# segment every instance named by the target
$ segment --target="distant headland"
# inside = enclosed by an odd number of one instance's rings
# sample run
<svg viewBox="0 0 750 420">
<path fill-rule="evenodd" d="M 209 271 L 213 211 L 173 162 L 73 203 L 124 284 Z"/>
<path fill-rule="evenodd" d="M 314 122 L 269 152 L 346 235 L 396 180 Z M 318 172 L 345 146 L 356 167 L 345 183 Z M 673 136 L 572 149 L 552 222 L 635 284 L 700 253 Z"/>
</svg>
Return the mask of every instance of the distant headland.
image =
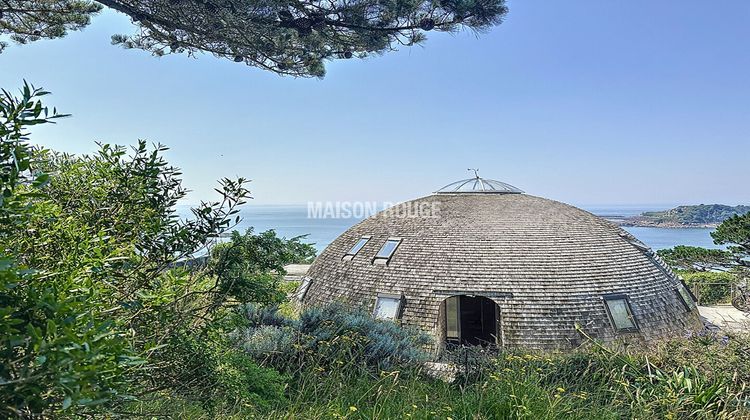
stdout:
<svg viewBox="0 0 750 420">
<path fill-rule="evenodd" d="M 701 204 L 699 205 L 689 205 L 679 206 L 668 210 L 660 211 L 644 212 L 637 216 L 608 216 L 605 218 L 622 226 L 647 227 L 672 228 L 715 228 L 725 220 L 735 215 L 744 214 L 750 212 L 750 206 L 743 205 L 733 206 L 717 204 Z"/>
</svg>

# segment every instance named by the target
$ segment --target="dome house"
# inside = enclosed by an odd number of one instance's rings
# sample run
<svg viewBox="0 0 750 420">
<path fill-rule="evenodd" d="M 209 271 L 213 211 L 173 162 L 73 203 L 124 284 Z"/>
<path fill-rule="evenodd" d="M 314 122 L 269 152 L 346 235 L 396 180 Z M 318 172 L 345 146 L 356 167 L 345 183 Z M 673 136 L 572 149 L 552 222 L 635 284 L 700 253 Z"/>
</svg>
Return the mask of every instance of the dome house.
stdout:
<svg viewBox="0 0 750 420">
<path fill-rule="evenodd" d="M 438 350 L 448 345 L 493 345 L 510 348 L 567 349 L 579 346 L 585 335 L 607 342 L 619 340 L 643 344 L 703 327 L 694 300 L 681 281 L 652 250 L 618 226 L 573 206 L 526 194 L 512 185 L 477 176 L 450 184 L 431 195 L 406 202 L 366 219 L 341 234 L 316 259 L 301 282 L 298 295 L 305 307 L 338 301 L 370 309 L 374 316 L 417 327 L 434 336 Z"/>
</svg>

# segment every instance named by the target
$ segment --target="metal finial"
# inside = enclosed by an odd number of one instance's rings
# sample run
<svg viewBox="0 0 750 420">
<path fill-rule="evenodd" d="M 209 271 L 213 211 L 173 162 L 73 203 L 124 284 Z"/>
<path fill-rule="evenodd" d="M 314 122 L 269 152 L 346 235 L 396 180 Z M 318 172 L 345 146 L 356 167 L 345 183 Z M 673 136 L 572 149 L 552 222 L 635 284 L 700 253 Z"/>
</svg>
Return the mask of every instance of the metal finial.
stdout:
<svg viewBox="0 0 750 420">
<path fill-rule="evenodd" d="M 478 174 L 479 169 L 472 169 L 470 168 L 466 170 L 471 171 L 473 171 L 476 179 L 479 179 L 480 178 Z"/>
</svg>

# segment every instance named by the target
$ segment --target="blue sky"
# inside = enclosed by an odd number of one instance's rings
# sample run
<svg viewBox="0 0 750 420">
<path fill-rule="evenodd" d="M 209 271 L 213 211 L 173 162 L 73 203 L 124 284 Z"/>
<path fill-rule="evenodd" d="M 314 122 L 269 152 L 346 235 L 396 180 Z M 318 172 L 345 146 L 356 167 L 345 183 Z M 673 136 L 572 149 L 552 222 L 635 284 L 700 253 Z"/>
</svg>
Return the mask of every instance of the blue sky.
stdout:
<svg viewBox="0 0 750 420">
<path fill-rule="evenodd" d="M 139 138 L 170 145 L 169 160 L 184 170 L 185 185 L 193 190 L 187 202 L 209 199 L 217 178 L 247 176 L 257 203 L 301 203 L 326 200 L 398 201 L 424 195 L 448 183 L 467 176 L 469 167 L 479 167 L 483 176 L 506 181 L 534 194 L 580 205 L 607 204 L 750 203 L 750 1 L 574 1 L 512 0 L 506 22 L 487 33 L 431 34 L 425 45 L 374 58 L 331 63 L 325 80 L 286 78 L 209 56 L 155 58 L 144 52 L 110 46 L 110 35 L 133 31 L 127 18 L 108 11 L 95 18 L 91 26 L 64 39 L 10 47 L 0 55 L 0 87 L 16 89 L 24 79 L 55 93 L 48 102 L 74 117 L 35 131 L 35 141 L 57 150 L 79 153 L 95 150 L 94 140 L 129 145 Z"/>
</svg>

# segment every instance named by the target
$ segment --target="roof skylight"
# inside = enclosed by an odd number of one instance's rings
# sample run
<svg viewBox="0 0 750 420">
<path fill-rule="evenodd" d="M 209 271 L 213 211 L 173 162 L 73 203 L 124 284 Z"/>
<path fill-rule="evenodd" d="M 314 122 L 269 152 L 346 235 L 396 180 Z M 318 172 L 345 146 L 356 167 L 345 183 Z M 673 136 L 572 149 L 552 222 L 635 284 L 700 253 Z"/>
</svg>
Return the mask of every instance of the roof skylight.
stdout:
<svg viewBox="0 0 750 420">
<path fill-rule="evenodd" d="M 360 252 L 363 247 L 364 247 L 371 237 L 369 236 L 362 236 L 349 251 L 345 254 L 344 259 L 350 260 Z"/>
<path fill-rule="evenodd" d="M 637 331 L 637 327 L 627 297 L 620 295 L 608 296 L 604 297 L 606 307 L 614 326 L 618 332 L 630 332 Z"/>
<path fill-rule="evenodd" d="M 387 263 L 390 259 L 398 247 L 401 242 L 401 238 L 388 238 L 376 255 L 374 261 L 377 262 L 383 262 Z"/>
</svg>

